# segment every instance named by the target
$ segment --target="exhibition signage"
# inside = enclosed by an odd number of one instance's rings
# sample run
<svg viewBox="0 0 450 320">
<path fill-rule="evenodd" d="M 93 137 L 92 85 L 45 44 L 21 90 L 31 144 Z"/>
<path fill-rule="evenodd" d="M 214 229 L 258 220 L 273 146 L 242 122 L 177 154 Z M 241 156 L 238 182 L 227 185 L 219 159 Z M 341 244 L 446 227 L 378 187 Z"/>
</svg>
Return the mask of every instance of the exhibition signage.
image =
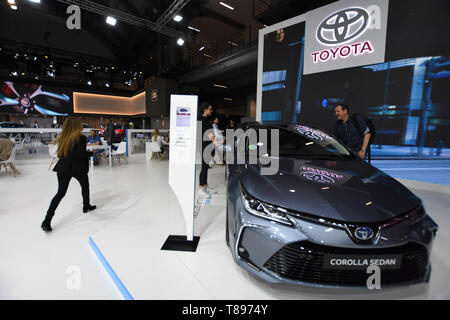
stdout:
<svg viewBox="0 0 450 320">
<path fill-rule="evenodd" d="M 307 13 L 306 24 L 304 74 L 309 74 L 384 62 L 385 54 L 387 20 L 389 0 L 342 0 L 320 8 Z"/>
<path fill-rule="evenodd" d="M 184 217 L 186 228 L 186 237 L 176 236 L 172 236 L 172 239 L 182 247 L 189 247 L 189 243 L 183 246 L 183 240 L 186 242 L 198 242 L 198 237 L 194 238 L 194 217 L 195 195 L 195 172 L 197 125 L 197 111 L 198 97 L 191 95 L 171 95 L 170 124 L 170 136 L 171 140 L 170 144 L 169 175 L 169 184 L 178 200 Z M 196 251 L 194 250 L 185 249 L 191 251 Z"/>
</svg>

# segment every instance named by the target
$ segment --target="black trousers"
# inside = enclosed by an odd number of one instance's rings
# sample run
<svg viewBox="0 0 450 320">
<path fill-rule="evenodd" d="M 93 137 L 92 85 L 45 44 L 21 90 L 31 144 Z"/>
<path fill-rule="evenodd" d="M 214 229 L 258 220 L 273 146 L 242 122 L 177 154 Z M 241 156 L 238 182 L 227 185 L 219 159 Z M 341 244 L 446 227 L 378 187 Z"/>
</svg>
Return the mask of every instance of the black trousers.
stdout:
<svg viewBox="0 0 450 320">
<path fill-rule="evenodd" d="M 202 156 L 202 167 L 199 178 L 199 185 L 202 186 L 206 186 L 207 184 L 207 178 L 209 166 L 209 164 L 204 161 Z"/>
<path fill-rule="evenodd" d="M 58 191 L 52 200 L 49 208 L 47 212 L 47 218 L 52 218 L 55 213 L 55 211 L 61 201 L 65 195 L 67 191 L 72 176 L 68 176 L 59 173 L 57 174 L 58 180 Z M 90 198 L 89 181 L 87 173 L 81 175 L 73 176 L 80 183 L 81 187 L 82 194 L 83 200 L 83 207 L 89 206 L 90 202 Z"/>
</svg>

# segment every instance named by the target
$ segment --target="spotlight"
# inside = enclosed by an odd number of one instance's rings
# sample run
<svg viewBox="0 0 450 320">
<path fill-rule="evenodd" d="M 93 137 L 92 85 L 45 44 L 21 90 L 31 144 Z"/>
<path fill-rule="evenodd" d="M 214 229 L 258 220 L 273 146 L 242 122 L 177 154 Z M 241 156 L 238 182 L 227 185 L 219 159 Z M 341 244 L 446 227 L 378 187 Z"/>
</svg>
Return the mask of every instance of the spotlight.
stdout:
<svg viewBox="0 0 450 320">
<path fill-rule="evenodd" d="M 181 38 L 180 37 L 177 41 L 177 43 L 180 47 L 181 46 L 184 44 L 184 40 Z"/>
<path fill-rule="evenodd" d="M 179 15 L 177 15 L 172 19 L 177 22 L 178 22 L 182 21 L 183 17 Z"/>
<path fill-rule="evenodd" d="M 117 22 L 117 21 L 114 17 L 108 16 L 106 20 L 106 23 L 112 26 L 115 26 Z"/>
<path fill-rule="evenodd" d="M 18 75 L 17 71 L 13 71 L 15 72 L 11 72 L 11 76 L 13 76 L 17 77 Z"/>
<path fill-rule="evenodd" d="M 87 83 L 87 85 L 91 86 L 92 85 L 92 81 L 88 80 Z"/>
<path fill-rule="evenodd" d="M 200 32 L 200 30 L 191 26 L 188 26 L 188 28 L 197 32 Z"/>
<path fill-rule="evenodd" d="M 219 2 L 219 4 L 231 10 L 235 10 L 233 9 L 235 8 L 223 2 Z"/>
<path fill-rule="evenodd" d="M 110 85 L 107 81 L 105 84 L 105 87 L 109 88 L 110 86 Z"/>
<path fill-rule="evenodd" d="M 12 10 L 16 10 L 19 8 L 15 5 L 12 5 L 10 6 Z"/>
<path fill-rule="evenodd" d="M 203 46 L 199 48 L 199 51 L 203 51 L 201 50 L 205 49 L 205 46 Z"/>
<path fill-rule="evenodd" d="M 8 0 L 8 2 L 7 0 L 8 4 L 13 5 L 15 4 L 15 0 Z"/>
</svg>

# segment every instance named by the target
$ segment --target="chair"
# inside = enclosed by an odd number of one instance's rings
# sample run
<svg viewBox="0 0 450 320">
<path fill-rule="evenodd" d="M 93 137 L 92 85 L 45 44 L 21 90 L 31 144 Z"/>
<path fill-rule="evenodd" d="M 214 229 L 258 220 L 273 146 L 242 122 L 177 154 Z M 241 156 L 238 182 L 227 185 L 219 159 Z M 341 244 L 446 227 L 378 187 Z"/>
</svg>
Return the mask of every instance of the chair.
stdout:
<svg viewBox="0 0 450 320">
<path fill-rule="evenodd" d="M 158 142 L 154 141 L 151 142 L 146 144 L 146 148 L 147 146 L 150 153 L 151 151 L 151 155 L 150 160 L 152 160 L 156 152 L 156 154 L 158 159 L 161 160 L 162 160 L 162 151 L 160 146 Z"/>
<path fill-rule="evenodd" d="M 58 144 L 50 144 L 48 145 L 49 149 L 49 153 L 52 158 L 50 165 L 48 170 L 50 170 L 52 166 L 54 163 L 58 158 L 57 154 Z"/>
<path fill-rule="evenodd" d="M 112 156 L 113 158 L 117 158 L 119 161 L 119 165 L 120 163 L 120 159 L 123 157 L 126 162 L 128 163 L 126 157 L 126 142 L 123 141 L 119 143 L 117 150 L 112 150 Z"/>
<path fill-rule="evenodd" d="M 7 165 L 9 165 L 15 178 L 16 174 L 20 174 L 20 173 L 19 169 L 18 171 L 14 164 L 17 148 L 18 147 L 14 147 L 11 152 L 9 159 L 2 161 L 0 161 L 0 171 L 3 164 L 7 173 Z"/>
</svg>

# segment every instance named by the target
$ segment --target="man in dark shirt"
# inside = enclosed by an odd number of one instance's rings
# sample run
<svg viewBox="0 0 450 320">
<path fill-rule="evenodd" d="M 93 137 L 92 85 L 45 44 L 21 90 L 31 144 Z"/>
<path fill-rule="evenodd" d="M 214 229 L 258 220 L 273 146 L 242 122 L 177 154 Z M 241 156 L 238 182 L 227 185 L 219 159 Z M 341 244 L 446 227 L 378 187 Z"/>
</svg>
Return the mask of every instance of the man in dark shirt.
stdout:
<svg viewBox="0 0 450 320">
<path fill-rule="evenodd" d="M 348 147 L 353 151 L 358 154 L 361 159 L 365 159 L 371 135 L 370 130 L 366 123 L 360 116 L 356 116 L 354 121 L 352 121 L 349 108 L 346 104 L 340 104 L 335 109 L 335 113 L 337 120 L 334 130 L 334 134 L 342 143 Z"/>
<path fill-rule="evenodd" d="M 200 173 L 199 182 L 200 189 L 199 190 L 199 194 L 205 197 L 209 197 L 212 194 L 218 193 L 215 190 L 208 187 L 207 180 L 207 176 L 209 167 L 209 163 L 205 162 L 203 155 L 205 148 L 211 143 L 216 143 L 216 141 L 211 121 L 207 118 L 213 114 L 213 108 L 211 104 L 207 102 L 203 102 L 200 107 L 200 111 L 201 115 L 200 120 L 202 123 L 202 168 Z M 209 140 L 204 141 L 205 132 Z"/>
<path fill-rule="evenodd" d="M 115 137 L 115 132 L 114 125 L 111 119 L 108 119 L 108 123 L 104 134 L 104 137 L 107 142 L 108 145 L 112 147 L 110 148 L 113 150 L 117 150 L 118 147 L 117 147 L 112 144 Z"/>
</svg>

